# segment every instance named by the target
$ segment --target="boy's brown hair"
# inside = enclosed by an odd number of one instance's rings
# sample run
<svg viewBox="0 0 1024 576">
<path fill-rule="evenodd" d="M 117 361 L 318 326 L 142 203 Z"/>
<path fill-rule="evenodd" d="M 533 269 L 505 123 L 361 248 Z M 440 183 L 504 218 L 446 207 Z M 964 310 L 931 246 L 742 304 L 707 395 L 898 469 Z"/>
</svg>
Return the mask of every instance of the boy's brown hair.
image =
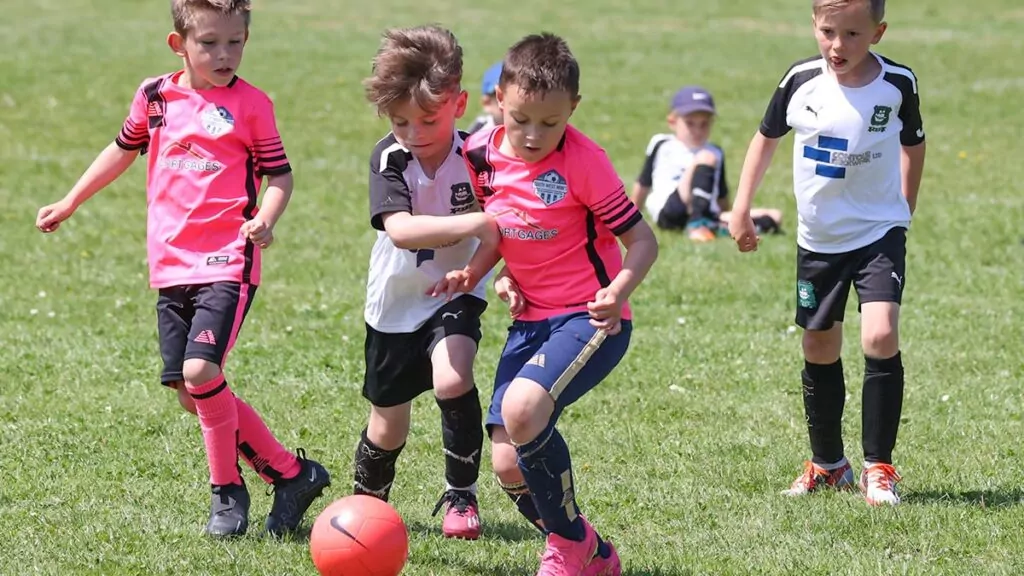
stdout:
<svg viewBox="0 0 1024 576">
<path fill-rule="evenodd" d="M 823 11 L 834 9 L 842 8 L 851 4 L 863 2 L 868 5 L 872 18 L 876 24 L 883 21 L 885 13 L 885 0 L 813 0 L 812 7 L 813 14 L 816 16 Z"/>
<path fill-rule="evenodd" d="M 381 44 L 373 60 L 372 75 L 363 82 L 367 100 L 375 105 L 379 114 L 386 115 L 397 104 L 411 98 L 419 107 L 428 112 L 434 112 L 460 90 L 463 71 L 463 51 L 453 33 L 437 24 L 407 28 L 388 29 L 383 35 Z"/>
<path fill-rule="evenodd" d="M 499 84 L 503 89 L 509 85 L 514 85 L 527 94 L 543 94 L 555 91 L 566 91 L 575 99 L 579 93 L 580 67 L 564 39 L 548 32 L 524 37 L 509 49 L 504 59 Z"/>
<path fill-rule="evenodd" d="M 195 14 L 199 11 L 204 10 L 227 16 L 238 14 L 244 14 L 246 28 L 250 25 L 251 13 L 251 0 L 171 0 L 171 10 L 175 31 L 183 37 L 187 36 L 188 31 L 194 26 Z"/>
</svg>

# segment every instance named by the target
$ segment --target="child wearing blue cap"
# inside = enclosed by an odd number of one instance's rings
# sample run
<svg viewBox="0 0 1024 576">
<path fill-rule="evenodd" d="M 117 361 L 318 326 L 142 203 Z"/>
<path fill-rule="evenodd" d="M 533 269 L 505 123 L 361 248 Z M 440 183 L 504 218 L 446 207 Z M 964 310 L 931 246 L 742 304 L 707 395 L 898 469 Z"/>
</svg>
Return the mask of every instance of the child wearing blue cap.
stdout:
<svg viewBox="0 0 1024 576">
<path fill-rule="evenodd" d="M 491 128 L 502 122 L 502 114 L 495 93 L 500 79 L 502 68 L 502 61 L 490 66 L 483 76 L 481 87 L 481 106 L 484 112 L 477 117 L 467 130 L 471 134 L 479 130 Z"/>
<path fill-rule="evenodd" d="M 720 231 L 727 234 L 730 203 L 726 175 L 724 150 L 709 140 L 717 111 L 713 97 L 705 88 L 698 86 L 685 86 L 676 93 L 671 102 L 667 121 L 671 132 L 653 135 L 647 147 L 645 162 L 635 183 L 631 198 L 638 207 L 645 209 L 659 228 L 670 230 L 686 230 L 691 240 L 702 242 L 714 240 Z M 782 212 L 775 209 L 754 209 L 751 215 L 761 234 L 780 231 Z"/>
</svg>

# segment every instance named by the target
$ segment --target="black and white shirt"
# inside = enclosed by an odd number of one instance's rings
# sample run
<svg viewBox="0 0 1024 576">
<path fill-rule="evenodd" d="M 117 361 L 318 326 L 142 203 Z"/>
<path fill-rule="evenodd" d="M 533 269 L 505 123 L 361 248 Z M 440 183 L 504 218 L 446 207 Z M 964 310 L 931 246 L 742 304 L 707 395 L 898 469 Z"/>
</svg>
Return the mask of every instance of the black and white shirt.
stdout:
<svg viewBox="0 0 1024 576">
<path fill-rule="evenodd" d="M 883 68 L 877 78 L 861 88 L 842 87 L 828 71 L 825 59 L 819 55 L 793 64 L 778 86 L 767 108 L 760 130 L 766 138 L 780 138 L 795 128 L 793 163 L 794 186 L 798 215 L 797 243 L 804 248 L 817 253 L 843 253 L 871 244 L 893 227 L 909 227 L 911 216 L 901 185 L 901 146 L 912 146 L 922 143 L 925 137 L 920 112 L 917 80 L 911 69 L 872 53 Z"/>
<path fill-rule="evenodd" d="M 462 155 L 465 133 L 456 132 L 450 153 L 432 178 L 427 178 L 415 157 L 390 134 L 376 144 L 370 159 L 369 191 L 371 224 L 378 232 L 370 257 L 364 319 L 375 330 L 390 333 L 407 333 L 416 331 L 445 303 L 444 299 L 429 296 L 425 292 L 451 270 L 461 269 L 469 262 L 479 243 L 474 237 L 451 244 L 430 249 L 408 250 L 396 247 L 384 230 L 382 215 L 393 212 L 409 212 L 414 215 L 446 216 L 479 211 Z M 486 283 L 481 281 L 472 294 L 482 299 L 486 297 Z"/>
<path fill-rule="evenodd" d="M 714 153 L 718 159 L 713 190 L 709 191 L 712 212 L 717 215 L 720 209 L 717 201 L 728 197 L 728 188 L 725 176 L 725 156 L 721 148 L 714 144 L 709 143 L 700 148 L 691 149 L 672 134 L 658 134 L 652 137 L 647 147 L 645 161 L 637 181 L 640 185 L 651 189 L 646 199 L 644 208 L 653 220 L 657 221 L 659 214 L 672 194 L 676 194 L 680 180 L 691 166 L 696 155 L 704 149 Z"/>
</svg>

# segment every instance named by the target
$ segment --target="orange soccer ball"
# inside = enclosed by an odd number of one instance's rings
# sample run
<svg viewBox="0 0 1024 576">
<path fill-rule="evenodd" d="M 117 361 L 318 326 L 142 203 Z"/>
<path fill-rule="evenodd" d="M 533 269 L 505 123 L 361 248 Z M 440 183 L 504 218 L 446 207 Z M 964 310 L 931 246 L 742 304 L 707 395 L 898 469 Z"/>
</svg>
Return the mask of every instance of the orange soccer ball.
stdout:
<svg viewBox="0 0 1024 576">
<path fill-rule="evenodd" d="M 314 522 L 310 538 L 310 551 L 313 562 L 321 576 L 398 576 L 405 565 L 408 557 L 408 532 L 403 520 L 390 504 L 374 497 L 363 495 L 352 495 L 337 500 L 324 509 Z"/>
</svg>

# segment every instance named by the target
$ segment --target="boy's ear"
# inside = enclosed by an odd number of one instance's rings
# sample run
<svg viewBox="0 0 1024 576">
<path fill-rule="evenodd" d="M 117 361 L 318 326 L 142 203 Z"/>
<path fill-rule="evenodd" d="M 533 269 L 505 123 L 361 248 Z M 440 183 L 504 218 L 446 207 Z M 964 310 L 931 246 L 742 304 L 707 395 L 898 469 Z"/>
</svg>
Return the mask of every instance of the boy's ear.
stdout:
<svg viewBox="0 0 1024 576">
<path fill-rule="evenodd" d="M 184 47 L 185 39 L 176 31 L 172 31 L 167 38 L 167 43 L 170 48 L 178 57 L 185 57 L 185 51 Z"/>
<path fill-rule="evenodd" d="M 578 95 L 572 100 L 571 105 L 571 109 L 570 116 L 574 113 L 577 107 L 582 99 L 582 95 Z"/>
<path fill-rule="evenodd" d="M 467 108 L 468 98 L 468 91 L 462 90 L 456 97 L 455 118 L 462 118 Z"/>
<path fill-rule="evenodd" d="M 882 38 L 887 28 L 887 23 L 883 21 L 884 22 L 879 23 L 876 29 L 875 34 L 872 39 L 872 44 L 877 44 Z"/>
</svg>

